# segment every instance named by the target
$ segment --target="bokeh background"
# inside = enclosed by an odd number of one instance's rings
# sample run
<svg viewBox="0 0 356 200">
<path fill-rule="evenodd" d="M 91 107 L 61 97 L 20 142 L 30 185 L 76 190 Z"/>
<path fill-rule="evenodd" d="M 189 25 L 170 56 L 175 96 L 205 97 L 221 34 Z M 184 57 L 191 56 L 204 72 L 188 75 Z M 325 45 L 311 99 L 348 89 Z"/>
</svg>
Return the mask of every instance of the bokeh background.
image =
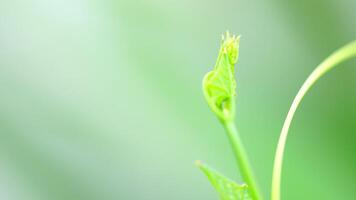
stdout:
<svg viewBox="0 0 356 200">
<path fill-rule="evenodd" d="M 216 200 L 217 196 L 207 179 L 193 164 L 196 159 L 202 160 L 235 180 L 240 180 L 227 139 L 221 126 L 205 104 L 201 89 L 201 79 L 214 65 L 220 43 L 221 34 L 226 30 L 242 35 L 239 61 L 236 74 L 238 83 L 237 123 L 265 197 L 269 196 L 274 151 L 285 115 L 297 90 L 315 66 L 334 50 L 356 38 L 356 0 L 234 0 L 211 1 L 195 0 L 28 0 L 1 0 L 0 8 L 0 200 L 199 200 Z M 356 159 L 356 61 L 349 61 L 326 76 L 311 90 L 296 115 L 287 146 L 283 177 L 283 200 L 315 199 L 331 200 L 340 199 L 355 199 Z"/>
</svg>

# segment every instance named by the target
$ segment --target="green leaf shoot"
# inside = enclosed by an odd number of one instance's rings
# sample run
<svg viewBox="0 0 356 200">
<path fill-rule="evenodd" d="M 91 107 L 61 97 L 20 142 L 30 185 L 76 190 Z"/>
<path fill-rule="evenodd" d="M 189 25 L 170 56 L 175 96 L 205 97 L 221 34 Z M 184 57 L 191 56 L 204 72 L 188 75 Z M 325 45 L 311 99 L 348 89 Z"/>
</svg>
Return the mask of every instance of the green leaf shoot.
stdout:
<svg viewBox="0 0 356 200">
<path fill-rule="evenodd" d="M 219 119 L 225 129 L 241 174 L 243 180 L 247 184 L 240 185 L 234 182 L 207 166 L 199 162 L 196 163 L 209 179 L 220 196 L 221 200 L 261 200 L 262 196 L 259 191 L 252 169 L 249 164 L 247 155 L 234 122 L 235 114 L 236 88 L 236 81 L 234 77 L 234 66 L 237 62 L 239 53 L 239 45 L 240 37 L 232 36 L 227 32 L 223 37 L 218 57 L 214 69 L 206 74 L 203 80 L 203 92 L 206 100 L 210 108 Z M 280 200 L 281 177 L 284 152 L 290 126 L 296 111 L 302 100 L 310 89 L 321 77 L 341 63 L 351 58 L 356 57 L 356 41 L 353 41 L 336 51 L 327 58 L 310 74 L 298 92 L 289 110 L 282 129 L 276 151 L 272 177 L 272 183 L 271 200 Z"/>
<path fill-rule="evenodd" d="M 252 200 L 261 200 L 263 196 L 261 196 L 245 150 L 240 138 L 234 122 L 235 114 L 236 88 L 236 81 L 234 75 L 234 68 L 239 56 L 239 46 L 240 36 L 229 35 L 231 34 L 228 32 L 223 36 L 219 53 L 214 69 L 206 74 L 203 80 L 203 92 L 206 100 L 210 108 L 218 118 L 224 127 L 231 145 L 239 170 L 244 182 L 246 182 L 249 187 L 248 193 Z"/>
<path fill-rule="evenodd" d="M 239 51 L 239 42 L 240 36 L 231 36 L 229 32 L 226 32 L 225 36 L 222 37 L 222 41 L 219 53 L 214 69 L 206 74 L 203 80 L 203 90 L 205 98 L 209 106 L 213 112 L 217 115 L 220 120 L 233 120 L 235 113 L 235 106 L 236 86 L 236 82 L 234 76 L 234 66 L 237 62 Z"/>
</svg>

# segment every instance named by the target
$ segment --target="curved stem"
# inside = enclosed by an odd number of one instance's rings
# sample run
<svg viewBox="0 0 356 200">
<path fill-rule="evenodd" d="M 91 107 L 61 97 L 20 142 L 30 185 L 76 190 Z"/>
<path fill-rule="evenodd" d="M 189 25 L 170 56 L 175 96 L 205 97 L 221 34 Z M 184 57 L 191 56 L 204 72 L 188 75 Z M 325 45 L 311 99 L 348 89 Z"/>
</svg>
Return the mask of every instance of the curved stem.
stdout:
<svg viewBox="0 0 356 200">
<path fill-rule="evenodd" d="M 229 121 L 223 121 L 223 124 L 228 134 L 229 140 L 233 149 L 234 154 L 243 179 L 246 183 L 248 186 L 248 191 L 250 195 L 253 200 L 261 200 L 262 198 L 258 189 L 252 169 L 248 160 L 246 152 L 244 147 L 239 136 L 237 129 L 233 121 L 231 120 L 227 120 Z"/>
<path fill-rule="evenodd" d="M 291 123 L 294 115 L 300 103 L 305 95 L 318 79 L 319 79 L 327 72 L 335 67 L 340 63 L 349 59 L 356 56 L 356 41 L 354 41 L 336 51 L 320 64 L 310 75 L 304 83 L 298 92 L 291 106 L 284 123 L 280 136 L 276 151 L 272 179 L 272 185 L 271 200 L 280 200 L 280 194 L 282 167 L 284 151 L 289 129 Z"/>
</svg>

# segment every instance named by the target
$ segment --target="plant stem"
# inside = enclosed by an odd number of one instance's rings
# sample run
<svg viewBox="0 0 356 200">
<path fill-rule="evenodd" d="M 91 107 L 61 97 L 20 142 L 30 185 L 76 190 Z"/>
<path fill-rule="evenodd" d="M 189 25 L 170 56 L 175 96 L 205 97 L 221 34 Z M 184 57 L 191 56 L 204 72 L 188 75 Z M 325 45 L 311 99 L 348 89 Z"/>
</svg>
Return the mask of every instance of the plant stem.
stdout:
<svg viewBox="0 0 356 200">
<path fill-rule="evenodd" d="M 226 121 L 222 121 L 223 125 L 227 132 L 233 151 L 236 160 L 239 168 L 241 172 L 242 177 L 248 186 L 248 191 L 250 195 L 253 200 L 260 200 L 262 199 L 255 180 L 254 173 L 253 175 L 252 169 L 249 163 L 245 149 L 242 143 L 236 127 L 233 121 L 234 120 L 228 120 Z"/>
<path fill-rule="evenodd" d="M 272 179 L 272 183 L 271 200 L 280 200 L 280 195 L 281 179 L 283 159 L 284 151 L 288 134 L 289 128 L 292 121 L 294 115 L 300 103 L 305 95 L 318 79 L 319 79 L 327 72 L 335 67 L 342 62 L 356 56 L 356 40 L 343 47 L 335 52 L 331 55 L 318 66 L 310 75 L 304 83 L 298 92 L 291 106 L 284 123 L 280 136 L 276 151 L 273 172 Z"/>
</svg>

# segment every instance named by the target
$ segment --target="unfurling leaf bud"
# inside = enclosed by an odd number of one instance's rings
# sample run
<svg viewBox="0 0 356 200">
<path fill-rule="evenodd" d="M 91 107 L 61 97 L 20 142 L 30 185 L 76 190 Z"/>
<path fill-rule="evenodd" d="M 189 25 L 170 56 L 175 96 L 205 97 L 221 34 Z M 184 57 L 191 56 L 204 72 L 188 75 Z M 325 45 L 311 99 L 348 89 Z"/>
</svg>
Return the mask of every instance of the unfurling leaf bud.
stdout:
<svg viewBox="0 0 356 200">
<path fill-rule="evenodd" d="M 221 120 L 232 120 L 235 114 L 235 110 L 236 82 L 234 76 L 234 66 L 237 62 L 239 51 L 239 36 L 230 36 L 228 31 L 223 38 L 219 53 L 214 69 L 206 74 L 203 80 L 203 90 L 204 94 L 209 106 L 212 110 L 218 117 Z"/>
</svg>

